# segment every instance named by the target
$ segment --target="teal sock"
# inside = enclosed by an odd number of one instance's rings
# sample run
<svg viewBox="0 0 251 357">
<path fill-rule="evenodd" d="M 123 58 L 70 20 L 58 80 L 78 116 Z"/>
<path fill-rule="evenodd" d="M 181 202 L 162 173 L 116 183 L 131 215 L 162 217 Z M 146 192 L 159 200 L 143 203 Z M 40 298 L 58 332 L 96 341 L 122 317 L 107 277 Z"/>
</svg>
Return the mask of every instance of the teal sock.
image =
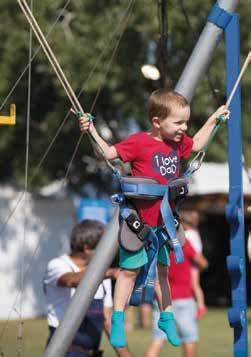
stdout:
<svg viewBox="0 0 251 357">
<path fill-rule="evenodd" d="M 124 311 L 113 311 L 111 320 L 111 324 L 110 343 L 111 345 L 116 348 L 125 347 L 126 345 L 125 326 L 125 315 Z"/>
<path fill-rule="evenodd" d="M 158 327 L 165 333 L 168 340 L 173 346 L 177 346 L 176 347 L 181 345 L 181 343 L 180 339 L 178 335 L 175 321 L 173 312 L 160 312 L 160 317 L 158 323 Z"/>
</svg>

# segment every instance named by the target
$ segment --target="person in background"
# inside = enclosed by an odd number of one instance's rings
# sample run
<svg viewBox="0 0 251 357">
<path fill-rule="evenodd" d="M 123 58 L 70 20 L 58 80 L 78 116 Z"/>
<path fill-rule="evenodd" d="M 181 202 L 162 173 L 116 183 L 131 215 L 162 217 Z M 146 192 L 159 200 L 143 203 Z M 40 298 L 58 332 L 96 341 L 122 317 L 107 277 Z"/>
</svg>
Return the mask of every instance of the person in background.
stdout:
<svg viewBox="0 0 251 357">
<path fill-rule="evenodd" d="M 144 329 L 147 328 L 149 328 L 151 323 L 152 307 L 152 305 L 147 303 L 144 303 L 139 306 L 139 326 Z"/>
<path fill-rule="evenodd" d="M 198 211 L 190 210 L 192 211 L 181 211 L 180 214 L 181 221 L 184 229 L 186 237 L 189 241 L 194 249 L 198 253 L 202 253 L 202 243 L 200 234 L 198 229 L 199 223 L 199 219 L 200 219 Z M 200 284 L 200 271 L 196 266 L 192 266 L 191 269 L 192 281 L 192 285 L 195 299 L 197 303 L 197 319 L 201 319 L 207 311 L 205 303 L 204 294 Z"/>
<path fill-rule="evenodd" d="M 208 268 L 208 263 L 206 259 L 202 254 L 195 251 L 188 240 L 186 240 L 183 248 L 184 256 L 184 262 L 180 264 L 175 263 L 173 252 L 170 255 L 171 264 L 169 270 L 169 279 L 171 290 L 173 308 L 180 338 L 182 342 L 183 356 L 186 357 L 196 357 L 196 348 L 198 340 L 198 322 L 196 318 L 196 300 L 195 302 L 191 278 L 191 267 L 195 265 L 202 270 Z M 159 318 L 159 312 L 156 305 L 154 305 L 153 318 L 153 338 L 144 355 L 144 357 L 158 357 L 166 341 L 166 335 L 157 327 L 157 322 Z"/>
<path fill-rule="evenodd" d="M 47 318 L 49 330 L 48 345 L 65 312 L 76 289 L 84 274 L 90 260 L 98 243 L 104 232 L 104 227 L 102 223 L 96 220 L 86 219 L 74 225 L 71 233 L 70 240 L 70 254 L 64 254 L 49 261 L 43 282 L 48 305 L 48 313 Z M 97 357 L 102 356 L 102 351 L 100 351 L 100 344 L 104 327 L 109 334 L 110 330 L 110 316 L 108 313 L 108 320 L 105 319 L 108 311 L 112 309 L 113 303 L 112 298 L 111 279 L 117 274 L 117 269 L 108 269 L 104 280 L 99 286 L 97 291 L 89 307 L 86 315 L 73 340 L 66 354 L 67 357 L 86 357 L 90 356 Z M 131 356 L 127 348 L 115 350 L 120 357 L 129 357 Z"/>
</svg>

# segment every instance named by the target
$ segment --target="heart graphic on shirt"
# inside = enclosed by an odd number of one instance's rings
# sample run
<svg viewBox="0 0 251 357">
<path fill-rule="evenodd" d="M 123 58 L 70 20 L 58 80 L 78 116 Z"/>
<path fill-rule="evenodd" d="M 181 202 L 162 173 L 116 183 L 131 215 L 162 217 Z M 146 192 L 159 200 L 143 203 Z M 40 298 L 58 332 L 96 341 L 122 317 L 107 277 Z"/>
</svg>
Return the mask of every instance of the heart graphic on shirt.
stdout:
<svg viewBox="0 0 251 357">
<path fill-rule="evenodd" d="M 169 153 L 171 154 L 166 155 L 162 153 L 155 153 L 152 158 L 151 163 L 154 170 L 156 172 L 162 176 L 164 176 L 167 180 L 171 180 L 170 179 L 178 176 L 180 167 L 180 159 L 176 151 L 173 151 Z"/>
</svg>

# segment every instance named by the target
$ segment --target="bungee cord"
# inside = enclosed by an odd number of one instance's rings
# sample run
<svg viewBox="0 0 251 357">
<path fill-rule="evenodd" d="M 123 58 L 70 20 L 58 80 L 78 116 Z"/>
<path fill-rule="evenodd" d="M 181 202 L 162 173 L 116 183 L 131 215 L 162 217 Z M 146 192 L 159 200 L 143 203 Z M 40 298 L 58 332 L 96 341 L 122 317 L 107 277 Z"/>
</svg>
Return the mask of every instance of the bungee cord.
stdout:
<svg viewBox="0 0 251 357">
<path fill-rule="evenodd" d="M 17 86 L 29 68 L 30 64 L 35 58 L 39 52 L 41 48 L 40 44 L 37 49 L 35 51 L 33 55 L 28 63 L 16 81 L 12 87 L 10 91 L 4 100 L 0 107 L 0 111 L 1 111 L 11 96 L 15 90 Z M 51 27 L 46 35 L 46 39 L 48 39 L 48 38 L 55 27 L 59 21 L 63 14 L 66 9 L 72 0 L 68 0 L 64 6 L 59 13 Z"/>
<path fill-rule="evenodd" d="M 248 169 L 245 159 L 244 155 L 242 155 L 242 164 L 244 168 L 244 170 L 246 174 L 246 176 L 248 180 L 249 184 L 251 184 L 251 175 Z"/>
<path fill-rule="evenodd" d="M 32 69 L 31 61 L 32 55 L 32 31 L 30 28 L 29 35 L 29 64 L 30 62 L 28 73 L 28 82 L 27 105 L 27 113 L 26 136 L 26 143 L 25 166 L 25 174 L 24 197 L 24 217 L 23 238 L 21 244 L 21 252 L 20 275 L 20 290 L 19 313 L 18 331 L 17 340 L 17 357 L 21 356 L 23 344 L 23 327 L 24 323 L 23 318 L 23 295 L 24 291 L 25 263 L 25 250 L 26 240 L 27 226 L 28 222 L 27 215 L 28 214 L 27 210 L 28 196 L 27 198 L 28 186 L 29 162 L 30 140 L 30 128 L 31 106 L 31 97 L 32 75 L 31 71 Z M 30 6 L 33 10 L 33 0 L 30 0 Z"/>
<path fill-rule="evenodd" d="M 247 67 L 250 62 L 251 58 L 250 52 L 249 52 L 233 88 L 231 94 L 230 94 L 226 104 L 228 108 L 230 104 L 237 88 L 245 71 L 246 71 Z M 195 156 L 189 164 L 188 169 L 189 170 L 193 172 L 197 171 L 200 167 L 204 159 L 206 153 L 204 149 Z M 193 39 L 194 35 L 194 31 L 188 15 L 183 0 L 179 0 L 179 5 L 191 34 Z M 213 84 L 212 80 L 209 74 L 207 73 L 206 75 L 209 87 L 211 91 L 212 95 L 216 102 L 218 106 L 222 104 L 221 103 Z M 247 175 L 249 182 L 251 182 L 251 178 L 247 168 L 245 158 L 243 153 L 242 155 L 242 159 L 243 167 Z"/>
<path fill-rule="evenodd" d="M 190 20 L 186 9 L 183 0 L 179 0 L 179 6 L 183 15 L 188 28 L 190 30 L 189 33 L 191 36 L 192 41 L 193 39 L 193 44 L 197 43 L 196 42 L 196 39 L 195 32 L 192 25 Z M 211 91 L 213 97 L 218 107 L 221 105 L 221 102 L 214 85 L 210 75 L 209 73 L 206 73 L 206 76 L 209 88 Z"/>
<path fill-rule="evenodd" d="M 59 81 L 64 89 L 66 94 L 72 105 L 72 108 L 76 114 L 80 117 L 84 115 L 84 110 L 76 95 L 71 86 L 62 69 L 53 52 L 41 30 L 27 3 L 25 0 L 18 0 L 18 3 L 25 16 L 31 27 L 45 54 L 56 74 Z M 115 172 L 116 170 L 114 166 L 106 159 L 103 150 L 99 144 L 95 139 L 89 131 L 87 136 L 91 137 L 92 142 L 96 145 L 99 151 L 102 155 L 108 166 Z"/>
<path fill-rule="evenodd" d="M 49 45 L 36 20 L 31 11 L 26 1 L 24 0 L 18 0 L 18 3 L 25 16 L 31 27 L 37 39 L 55 72 L 69 99 L 72 105 L 73 109 L 77 112 L 84 114 L 84 111 L 79 101 L 65 75 L 61 67 Z"/>
<path fill-rule="evenodd" d="M 55 135 L 51 141 L 41 159 L 36 167 L 32 176 L 30 180 L 29 179 L 29 184 L 31 184 L 38 173 L 50 151 L 66 122 L 72 110 L 70 109 L 63 120 L 58 129 Z M 118 32 L 121 32 L 121 23 L 127 23 L 131 15 L 132 6 L 135 2 L 135 0 L 130 0 L 127 7 L 120 20 L 117 27 L 108 40 L 108 44 L 112 44 L 112 39 L 116 36 Z M 83 84 L 78 94 L 79 99 L 84 90 L 85 85 L 89 82 L 94 74 L 96 69 L 104 56 L 108 47 L 109 46 L 105 46 L 103 50 L 100 54 L 96 61 L 87 78 Z M 2 234 L 11 218 L 14 214 L 16 210 L 21 202 L 24 196 L 24 192 L 21 192 L 13 208 L 5 220 L 1 225 L 0 235 Z M 117 49 L 121 38 L 121 34 L 115 46 Z M 104 75 L 103 84 L 106 78 Z M 76 145 L 80 144 L 81 140 Z M 106 77 L 109 70 L 107 70 Z M 95 99 L 97 101 L 97 95 Z M 94 108 L 93 104 L 92 106 L 93 110 Z M 81 139 L 83 136 L 81 133 Z M 99 92 L 101 91 L 99 88 Z"/>
<path fill-rule="evenodd" d="M 114 59 L 120 44 L 123 36 L 126 29 L 127 23 L 131 15 L 131 13 L 133 8 L 132 4 L 136 1 L 134 0 L 129 2 L 128 10 L 128 14 L 127 17 L 122 25 L 122 30 L 119 36 L 117 43 L 114 48 L 110 59 L 107 66 L 105 73 L 104 71 L 103 82 L 98 89 L 95 97 L 90 110 L 90 113 L 92 113 L 102 90 L 104 86 L 105 80 L 109 72 Z"/>
<path fill-rule="evenodd" d="M 168 65 L 168 23 L 167 10 L 168 12 L 167 5 L 167 0 L 158 0 L 158 8 L 159 30 L 159 37 L 157 45 L 158 50 L 159 64 L 161 76 L 160 78 L 162 88 L 166 87 L 167 83 Z"/>
<path fill-rule="evenodd" d="M 190 162 L 188 168 L 187 173 L 188 171 L 188 175 L 190 175 L 197 171 L 201 166 L 208 148 L 221 125 L 221 124 L 225 122 L 228 117 L 222 115 L 216 119 L 218 119 L 218 120 L 210 135 L 210 136 L 207 142 L 204 146 L 202 150 L 200 150 Z M 251 52 L 249 52 L 239 73 L 238 77 L 235 82 L 230 94 L 225 105 L 228 109 L 237 89 L 240 82 L 248 66 L 251 61 Z"/>
<path fill-rule="evenodd" d="M 229 107 L 236 91 L 239 84 L 249 64 L 251 60 L 251 52 L 249 52 L 245 60 L 238 77 L 230 94 L 227 100 L 226 105 L 228 107 Z"/>
<path fill-rule="evenodd" d="M 125 12 L 122 17 L 124 19 L 121 33 L 112 54 L 113 59 L 119 46 L 122 36 L 126 29 L 126 25 L 131 15 L 132 7 L 136 0 L 130 0 L 129 4 Z M 69 110 L 64 119 L 52 141 L 36 168 L 34 173 L 29 183 L 31 183 L 33 179 L 39 170 L 55 140 L 65 123 L 71 111 Z M 23 275 L 23 284 L 24 284 L 29 273 L 37 252 L 42 240 L 41 238 L 36 246 L 34 250 L 30 260 L 26 265 L 26 269 Z M 18 310 L 15 307 L 17 302 L 20 297 L 20 290 L 15 299 L 11 309 L 9 313 L 8 318 L 3 327 L 0 337 L 0 344 L 1 342 L 9 322 L 11 315 L 12 311 L 15 310 L 19 316 L 20 315 Z M 83 133 L 81 133 L 76 145 L 65 175 L 62 186 L 63 187 L 65 183 L 67 178 L 73 161 L 76 155 L 76 153 L 83 137 Z M 90 79 L 94 73 L 98 65 L 105 53 L 106 48 L 104 48 L 88 76 L 78 95 L 79 98 L 84 89 L 84 86 Z M 8 217 L 1 232 L 2 232 L 13 215 L 16 209 L 21 202 L 25 195 L 25 190 L 20 195 L 14 208 L 11 213 Z M 104 83 L 112 63 L 110 59 L 103 80 Z M 22 323 L 20 323 L 18 330 L 18 336 L 22 336 Z M 114 37 L 118 30 L 121 24 L 121 20 L 118 27 L 111 36 Z M 92 106 L 93 110 L 99 95 L 95 95 L 95 102 Z M 46 227 L 45 224 L 40 235 L 42 236 L 44 233 Z M 102 85 L 98 90 L 99 94 L 101 93 Z M 0 347 L 0 352 L 4 356 L 1 346 Z M 29 62 L 31 65 L 32 59 Z M 27 183 L 28 186 L 28 180 Z"/>
<path fill-rule="evenodd" d="M 27 100 L 27 111 L 26 116 L 27 120 L 26 129 L 26 142 L 25 165 L 24 193 L 24 219 L 23 232 L 22 239 L 20 243 L 20 250 L 21 254 L 20 263 L 20 276 L 19 283 L 20 281 L 19 292 L 18 296 L 20 301 L 16 300 L 15 303 L 19 306 L 13 308 L 18 315 L 17 336 L 17 349 L 16 353 L 17 357 L 21 357 L 22 353 L 23 345 L 23 327 L 24 323 L 23 316 L 23 295 L 24 291 L 25 267 L 25 250 L 27 227 L 28 222 L 27 217 L 27 199 L 28 183 L 29 161 L 30 139 L 30 125 L 31 103 L 31 68 L 32 46 L 32 31 L 30 28 L 29 35 L 29 52 L 28 56 L 29 60 L 28 81 Z M 30 0 L 30 5 L 33 9 L 33 0 Z M 0 346 L 1 354 L 3 357 L 4 354 Z M 7 326 L 7 322 L 4 327 L 4 331 Z"/>
</svg>

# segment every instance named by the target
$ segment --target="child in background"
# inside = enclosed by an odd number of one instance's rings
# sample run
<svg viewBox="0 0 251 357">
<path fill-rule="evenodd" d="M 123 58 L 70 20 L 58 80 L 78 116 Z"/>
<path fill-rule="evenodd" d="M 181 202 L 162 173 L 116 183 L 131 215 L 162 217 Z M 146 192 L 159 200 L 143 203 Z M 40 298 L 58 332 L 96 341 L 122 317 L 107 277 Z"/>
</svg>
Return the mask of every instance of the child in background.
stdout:
<svg viewBox="0 0 251 357">
<path fill-rule="evenodd" d="M 168 184 L 169 180 L 180 176 L 180 159 L 187 159 L 192 151 L 197 152 L 205 145 L 217 121 L 217 117 L 221 115 L 228 115 L 229 111 L 226 106 L 220 107 L 206 122 L 193 138 L 186 135 L 187 126 L 190 116 L 190 106 L 186 99 L 177 92 L 164 89 L 160 89 L 153 92 L 148 99 L 148 117 L 151 127 L 150 132 L 141 132 L 131 135 L 126 139 L 117 144 L 110 146 L 101 138 L 87 113 L 79 120 L 81 132 L 89 131 L 93 137 L 102 149 L 106 159 L 111 160 L 119 158 L 124 162 L 130 162 L 132 176 L 142 176 L 155 179 L 161 184 Z M 114 300 L 114 310 L 112 316 L 112 325 L 110 341 L 113 346 L 120 347 L 126 346 L 125 325 L 124 311 L 141 267 L 147 263 L 147 254 L 145 248 L 133 253 L 120 248 L 120 265 L 121 269 L 116 282 Z M 172 310 L 170 290 L 167 277 L 167 268 L 169 264 L 169 252 L 166 245 L 160 249 L 158 256 L 158 277 L 155 290 L 160 311 L 160 317 L 158 323 L 159 328 L 164 332 L 169 342 L 174 346 L 180 346 L 180 340 L 178 335 Z M 135 205 L 142 222 L 152 227 L 160 226 L 163 222 L 160 212 L 161 199 L 154 200 L 136 200 Z"/>
<path fill-rule="evenodd" d="M 199 222 L 199 213 L 193 210 L 191 211 L 184 211 L 180 212 L 180 216 L 187 240 L 189 241 L 194 249 L 197 253 L 202 253 L 202 243 L 200 235 L 198 230 Z M 204 294 L 200 284 L 200 271 L 196 266 L 192 266 L 191 269 L 192 281 L 192 285 L 195 299 L 197 303 L 197 313 L 196 315 L 197 319 L 201 319 L 205 314 L 207 310 L 205 303 Z"/>
<path fill-rule="evenodd" d="M 184 262 L 180 264 L 175 264 L 173 254 L 171 251 L 171 264 L 169 274 L 169 279 L 172 295 L 172 300 L 175 317 L 178 327 L 180 337 L 182 342 L 183 356 L 186 357 L 195 357 L 196 355 L 197 343 L 199 338 L 198 329 L 198 322 L 196 318 L 196 302 L 194 298 L 191 276 L 191 267 L 194 266 L 201 270 L 208 268 L 208 262 L 202 254 L 195 251 L 189 241 L 186 239 L 183 249 L 184 257 Z M 158 357 L 164 345 L 166 338 L 162 331 L 158 328 L 157 323 L 159 316 L 159 312 L 154 304 L 153 317 L 153 338 L 144 355 L 144 357 Z"/>
</svg>

